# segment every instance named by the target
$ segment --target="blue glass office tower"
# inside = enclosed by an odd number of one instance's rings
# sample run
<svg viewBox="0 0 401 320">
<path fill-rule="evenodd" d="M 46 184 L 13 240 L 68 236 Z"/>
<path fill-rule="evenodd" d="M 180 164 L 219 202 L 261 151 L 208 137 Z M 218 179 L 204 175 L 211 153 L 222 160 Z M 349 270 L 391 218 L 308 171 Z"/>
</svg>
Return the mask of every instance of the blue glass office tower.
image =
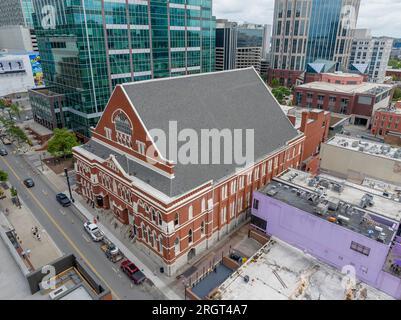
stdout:
<svg viewBox="0 0 401 320">
<path fill-rule="evenodd" d="M 64 126 L 72 129 L 83 136 L 88 136 L 90 127 L 95 126 L 105 107 L 112 91 L 117 84 L 127 82 L 213 71 L 215 70 L 215 19 L 212 15 L 212 0 L 33 0 L 35 10 L 34 21 L 47 89 L 30 92 L 33 112 L 35 120 L 51 129 Z"/>
<path fill-rule="evenodd" d="M 359 10 L 360 4 L 360 0 L 276 0 L 275 4 L 274 21 L 272 43 L 272 59 L 271 64 L 273 69 L 304 71 L 307 64 L 319 59 L 323 60 L 336 61 L 340 67 L 348 68 L 351 46 Z"/>
</svg>

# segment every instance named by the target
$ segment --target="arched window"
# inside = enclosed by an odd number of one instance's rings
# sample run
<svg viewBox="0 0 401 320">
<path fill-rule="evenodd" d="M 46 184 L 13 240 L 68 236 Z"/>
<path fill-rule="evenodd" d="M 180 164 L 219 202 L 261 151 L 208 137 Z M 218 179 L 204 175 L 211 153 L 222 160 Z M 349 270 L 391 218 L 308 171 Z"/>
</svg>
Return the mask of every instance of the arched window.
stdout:
<svg viewBox="0 0 401 320">
<path fill-rule="evenodd" d="M 201 228 L 201 234 L 204 235 L 205 233 L 205 223 L 206 222 L 202 221 L 201 226 L 200 230 Z"/>
<path fill-rule="evenodd" d="M 188 242 L 191 243 L 193 242 L 193 233 L 191 228 L 188 233 Z"/>
<path fill-rule="evenodd" d="M 179 215 L 177 212 L 175 215 L 174 222 L 174 226 L 178 226 L 179 224 Z"/>
<path fill-rule="evenodd" d="M 147 242 L 150 243 L 151 241 L 152 236 L 151 238 L 151 232 L 149 226 L 147 229 Z"/>
<path fill-rule="evenodd" d="M 193 217 L 193 206 L 191 205 L 188 210 L 188 220 L 191 220 Z"/>
<path fill-rule="evenodd" d="M 175 248 L 174 247 L 175 251 L 176 256 L 180 251 L 180 240 L 178 236 L 175 240 L 174 244 Z"/>
<path fill-rule="evenodd" d="M 142 222 L 141 226 L 142 232 L 142 239 L 145 240 L 147 239 L 147 232 L 145 228 L 145 226 Z"/>
<path fill-rule="evenodd" d="M 158 242 L 156 233 L 154 230 L 153 235 L 153 241 L 152 246 L 157 247 L 158 247 Z"/>
<path fill-rule="evenodd" d="M 201 212 L 204 212 L 206 209 L 206 202 L 204 197 L 201 202 Z"/>
<path fill-rule="evenodd" d="M 159 236 L 158 247 L 158 251 L 161 252 L 163 251 L 163 241 L 162 236 Z"/>
<path fill-rule="evenodd" d="M 156 212 L 152 207 L 151 209 L 152 221 L 156 222 Z"/>
<path fill-rule="evenodd" d="M 131 124 L 129 120 L 126 115 L 122 112 L 121 112 L 116 116 L 115 121 L 115 129 L 120 132 L 130 136 L 132 135 L 132 129 Z"/>
<path fill-rule="evenodd" d="M 161 227 L 162 226 L 163 220 L 162 221 L 162 216 L 160 212 L 158 212 L 158 223 Z"/>
</svg>

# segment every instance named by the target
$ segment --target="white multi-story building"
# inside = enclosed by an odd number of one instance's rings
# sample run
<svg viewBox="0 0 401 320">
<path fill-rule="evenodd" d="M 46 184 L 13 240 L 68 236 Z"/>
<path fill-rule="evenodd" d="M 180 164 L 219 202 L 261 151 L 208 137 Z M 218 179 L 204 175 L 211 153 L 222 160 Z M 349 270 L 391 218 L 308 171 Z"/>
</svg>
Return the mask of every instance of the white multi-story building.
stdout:
<svg viewBox="0 0 401 320">
<path fill-rule="evenodd" d="M 369 81 L 377 83 L 383 83 L 385 79 L 387 66 L 390 58 L 394 39 L 385 37 L 376 38 L 371 36 L 371 30 L 367 29 L 356 29 L 352 46 L 350 62 L 352 64 L 363 64 L 368 65 Z"/>
</svg>

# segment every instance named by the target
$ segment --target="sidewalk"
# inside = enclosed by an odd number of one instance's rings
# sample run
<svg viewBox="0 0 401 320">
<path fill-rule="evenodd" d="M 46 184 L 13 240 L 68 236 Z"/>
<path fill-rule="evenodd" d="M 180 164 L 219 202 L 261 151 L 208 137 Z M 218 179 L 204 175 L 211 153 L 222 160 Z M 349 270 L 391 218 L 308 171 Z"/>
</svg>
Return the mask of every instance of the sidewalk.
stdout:
<svg viewBox="0 0 401 320">
<path fill-rule="evenodd" d="M 141 270 L 145 274 L 147 278 L 151 280 L 154 284 L 168 299 L 175 300 L 180 300 L 184 297 L 177 294 L 177 293 L 170 289 L 171 282 L 175 280 L 174 278 L 169 278 L 161 274 L 156 271 L 153 271 L 147 266 L 151 264 L 147 261 L 147 265 L 142 261 L 150 260 L 145 255 L 145 254 L 135 247 L 132 243 L 129 250 L 127 247 L 113 232 L 109 231 L 110 227 L 103 224 L 102 222 L 98 221 L 97 224 L 103 232 L 107 238 L 115 244 L 129 260 L 133 261 Z M 81 202 L 82 197 L 74 192 L 73 196 L 75 200 L 74 206 L 90 221 L 94 221 L 95 215 L 90 212 L 85 205 L 84 206 Z"/>
<path fill-rule="evenodd" d="M 170 289 L 173 281 L 175 281 L 175 277 L 168 277 L 162 274 L 158 271 L 160 266 L 150 259 L 148 255 L 142 251 L 136 246 L 122 237 L 121 233 L 124 229 L 119 228 L 120 232 L 112 232 L 114 222 L 107 223 L 104 217 L 97 224 L 107 237 L 109 239 L 122 251 L 125 256 L 136 264 L 153 283 L 167 298 L 172 300 L 183 299 L 184 295 L 184 290 L 182 290 L 182 296 Z M 62 192 L 68 195 L 67 185 L 63 174 L 58 175 L 44 164 L 43 163 L 44 172 L 40 171 L 54 187 L 57 192 Z M 85 200 L 77 193 L 73 191 L 73 196 L 75 201 L 74 205 L 87 220 L 93 221 L 94 217 L 101 214 L 101 213 L 85 205 Z M 31 155 L 28 157 L 32 158 L 35 156 Z M 36 166 L 38 170 L 40 169 Z"/>
<path fill-rule="evenodd" d="M 25 203 L 20 199 L 22 207 L 20 209 L 13 204 L 11 200 L 11 196 L 9 190 L 6 191 L 7 198 L 0 200 L 0 207 L 3 212 L 7 209 L 10 211 L 6 217 L 8 221 L 13 227 L 20 240 L 20 244 L 24 251 L 30 250 L 30 252 L 28 260 L 35 270 L 61 257 L 63 254 L 43 227 L 39 223 Z M 41 240 L 39 240 L 33 236 L 31 229 L 36 226 L 38 228 Z"/>
</svg>

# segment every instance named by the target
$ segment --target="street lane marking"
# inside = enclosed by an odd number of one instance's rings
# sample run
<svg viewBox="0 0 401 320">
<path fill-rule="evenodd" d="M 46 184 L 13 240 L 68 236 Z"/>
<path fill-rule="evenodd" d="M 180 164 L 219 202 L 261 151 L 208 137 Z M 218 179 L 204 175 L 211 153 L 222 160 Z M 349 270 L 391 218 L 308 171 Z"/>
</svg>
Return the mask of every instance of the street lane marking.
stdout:
<svg viewBox="0 0 401 320">
<path fill-rule="evenodd" d="M 48 217 L 50 220 L 64 237 L 67 241 L 81 257 L 89 267 L 91 267 L 95 274 L 109 287 L 112 294 L 114 296 L 118 299 L 121 300 L 119 296 L 111 289 L 111 287 L 98 272 L 94 267 L 87 259 L 81 251 L 77 246 L 64 231 L 56 221 L 50 214 L 48 211 L 36 197 L 32 192 L 32 191 L 28 189 L 28 193 L 30 194 L 32 198 L 42 210 Z M 17 180 L 21 182 L 22 180 L 12 167 L 10 165 L 7 160 L 6 161 L 3 157 L 2 159 L 7 166 L 10 170 L 15 176 Z"/>
</svg>

